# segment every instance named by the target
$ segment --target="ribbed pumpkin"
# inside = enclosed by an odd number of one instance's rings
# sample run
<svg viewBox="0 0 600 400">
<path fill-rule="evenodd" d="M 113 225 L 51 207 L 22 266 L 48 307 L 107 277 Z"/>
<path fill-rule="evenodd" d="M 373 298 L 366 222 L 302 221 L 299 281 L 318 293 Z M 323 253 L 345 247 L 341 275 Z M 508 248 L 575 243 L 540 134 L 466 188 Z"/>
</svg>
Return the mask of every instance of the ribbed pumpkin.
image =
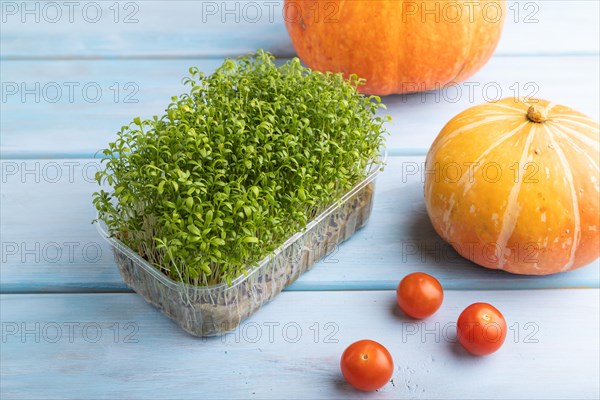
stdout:
<svg viewBox="0 0 600 400">
<path fill-rule="evenodd" d="M 599 257 L 599 234 L 600 228 L 599 125 L 587 116 L 570 108 L 542 100 L 522 101 L 508 98 L 497 102 L 475 106 L 459 114 L 444 127 L 432 145 L 426 159 L 425 195 L 426 207 L 432 223 L 439 235 L 448 242 L 463 256 L 484 267 L 520 274 L 545 275 L 574 269 L 590 263 Z"/>
<path fill-rule="evenodd" d="M 359 88 L 363 93 L 381 95 L 440 89 L 447 84 L 463 81 L 479 70 L 490 58 L 498 43 L 506 14 L 504 0 L 483 0 L 475 2 L 446 0 L 425 1 L 377 0 L 284 0 L 284 14 L 287 28 L 296 51 L 302 61 L 312 69 L 353 74 L 366 79 L 366 85 Z"/>
</svg>

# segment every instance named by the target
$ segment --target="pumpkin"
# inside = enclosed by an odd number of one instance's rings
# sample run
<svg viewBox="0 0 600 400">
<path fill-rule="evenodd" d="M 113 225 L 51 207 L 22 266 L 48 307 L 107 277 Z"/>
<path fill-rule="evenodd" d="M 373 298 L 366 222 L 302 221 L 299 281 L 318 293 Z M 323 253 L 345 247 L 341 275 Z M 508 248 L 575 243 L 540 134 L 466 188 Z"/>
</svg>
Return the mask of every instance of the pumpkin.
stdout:
<svg viewBox="0 0 600 400">
<path fill-rule="evenodd" d="M 306 65 L 315 70 L 322 71 L 342 72 L 346 75 L 355 74 L 366 80 L 366 84 L 358 89 L 363 93 L 381 95 L 439 89 L 447 85 L 464 81 L 480 69 L 490 58 L 498 43 L 504 22 L 505 10 L 505 0 L 484 0 L 476 2 L 458 2 L 451 0 L 423 1 L 376 0 L 286 0 L 284 4 L 284 15 L 286 26 L 297 54 Z"/>
<path fill-rule="evenodd" d="M 543 275 L 571 270 L 590 263 L 599 257 L 599 234 L 600 226 L 599 201 L 600 197 L 599 158 L 599 125 L 587 116 L 570 108 L 543 100 L 518 100 L 507 98 L 497 102 L 475 106 L 459 114 L 446 124 L 432 145 L 426 157 L 424 192 L 427 211 L 437 233 L 463 256 L 484 267 L 520 274 Z"/>
</svg>

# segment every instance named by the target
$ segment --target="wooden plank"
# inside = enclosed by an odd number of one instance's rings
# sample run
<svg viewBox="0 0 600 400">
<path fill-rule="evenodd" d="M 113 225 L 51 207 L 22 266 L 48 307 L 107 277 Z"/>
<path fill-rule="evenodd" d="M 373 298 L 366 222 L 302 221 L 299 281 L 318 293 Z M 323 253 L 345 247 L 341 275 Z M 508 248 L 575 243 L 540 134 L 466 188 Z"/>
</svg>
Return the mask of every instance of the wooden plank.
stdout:
<svg viewBox="0 0 600 400">
<path fill-rule="evenodd" d="M 96 214 L 91 202 L 91 194 L 99 188 L 93 181 L 94 172 L 99 168 L 97 160 L 6 160 L 2 161 L 2 201 L 1 205 L 2 267 L 0 271 L 0 289 L 3 293 L 117 291 L 127 290 L 119 275 L 109 247 L 99 236 L 91 222 Z M 462 258 L 439 238 L 430 224 L 422 199 L 422 169 L 423 157 L 390 157 L 386 169 L 378 178 L 374 208 L 370 222 L 349 241 L 342 245 L 289 288 L 295 290 L 393 289 L 405 274 L 421 270 L 436 275 L 447 289 L 516 289 L 582 287 L 600 287 L 598 261 L 578 270 L 553 276 L 539 277 L 519 276 L 478 267 Z"/>
<path fill-rule="evenodd" d="M 292 56 L 294 51 L 284 25 L 283 0 L 269 1 L 239 0 L 235 1 L 164 1 L 123 1 L 102 1 L 78 3 L 71 6 L 58 2 L 48 6 L 42 2 L 2 2 L 2 59 L 156 58 L 175 58 L 221 57 L 240 54 L 263 47 L 282 56 Z M 567 2 L 547 0 L 527 1 L 507 1 L 505 30 L 497 51 L 497 55 L 536 55 L 597 54 L 599 50 L 598 2 L 581 0 Z M 422 18 L 443 18 L 447 14 L 441 5 L 437 8 L 431 3 L 426 7 L 419 7 L 418 12 L 433 11 Z M 495 19 L 494 10 L 486 10 L 490 19 Z"/>
<path fill-rule="evenodd" d="M 595 1 L 580 0 L 570 1 L 540 0 L 533 1 L 522 0 L 520 1 L 507 1 L 507 7 L 506 22 L 496 54 L 501 55 L 513 55 L 517 54 L 527 56 L 561 54 L 565 55 L 582 54 L 597 54 L 600 50 L 600 25 L 597 17 L 600 12 L 600 4 Z M 582 42 L 576 43 L 571 40 L 577 40 Z"/>
<path fill-rule="evenodd" d="M 393 120 L 387 145 L 392 154 L 404 155 L 410 150 L 415 154 L 419 152 L 425 153 L 439 132 L 448 121 L 462 111 L 475 105 L 507 97 L 516 98 L 520 97 L 548 99 L 559 104 L 567 105 L 591 116 L 596 120 L 600 119 L 600 61 L 598 57 L 581 58 L 577 57 L 543 58 L 538 57 L 504 58 L 495 57 L 479 72 L 465 83 L 452 87 L 443 87 L 437 91 L 385 97 L 384 101 Z M 566 75 L 564 71 L 576 71 L 574 75 Z"/>
<path fill-rule="evenodd" d="M 0 77 L 4 87 L 0 125 L 0 154 L 5 158 L 90 157 L 114 138 L 117 130 L 136 116 L 149 117 L 163 112 L 172 96 L 184 92 L 181 80 L 190 65 L 198 65 L 201 70 L 210 72 L 222 63 L 221 59 L 195 60 L 114 61 L 17 61 L 3 62 Z M 600 95 L 596 89 L 600 84 L 599 57 L 496 57 L 479 73 L 461 86 L 441 88 L 436 92 L 390 96 L 383 99 L 393 120 L 389 126 L 388 151 L 395 155 L 425 154 L 430 144 L 447 121 L 462 110 L 485 101 L 493 101 L 504 97 L 533 96 L 550 99 L 556 103 L 569 105 L 600 120 Z"/>
<path fill-rule="evenodd" d="M 107 1 L 83 2 L 71 7 L 60 2 L 57 6 L 45 7 L 42 1 L 24 5 L 20 2 L 3 7 L 11 9 L 4 13 L 2 49 L 1 54 L 3 60 L 25 59 L 146 58 L 196 58 L 232 56 L 263 48 L 285 57 L 295 54 L 283 22 L 283 6 L 281 1 L 258 2 L 247 0 L 229 2 L 204 0 L 196 1 L 183 0 L 164 2 L 148 0 L 132 1 Z M 26 7 L 31 13 L 25 13 Z"/>
<path fill-rule="evenodd" d="M 365 394 L 354 390 L 344 381 L 339 370 L 339 359 L 345 347 L 356 340 L 368 338 L 385 344 L 395 360 L 393 382 L 371 395 L 380 398 L 556 398 L 597 399 L 599 395 L 599 290 L 574 290 L 447 292 L 443 306 L 433 317 L 419 322 L 408 319 L 396 308 L 394 291 L 354 292 L 288 292 L 281 295 L 227 336 L 204 340 L 188 335 L 135 294 L 33 295 L 4 295 L 0 297 L 2 310 L 1 397 L 5 399 L 66 398 L 364 398 Z M 502 311 L 510 328 L 504 345 L 496 354 L 483 358 L 469 356 L 455 341 L 454 323 L 462 308 L 476 301 L 490 302 Z"/>
</svg>

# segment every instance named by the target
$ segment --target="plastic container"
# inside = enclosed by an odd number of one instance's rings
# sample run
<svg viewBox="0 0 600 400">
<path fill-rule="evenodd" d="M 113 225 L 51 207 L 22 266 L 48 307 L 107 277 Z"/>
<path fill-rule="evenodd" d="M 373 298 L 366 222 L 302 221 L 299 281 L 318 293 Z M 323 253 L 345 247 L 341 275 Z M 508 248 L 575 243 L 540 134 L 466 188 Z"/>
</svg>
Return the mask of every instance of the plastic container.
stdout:
<svg viewBox="0 0 600 400">
<path fill-rule="evenodd" d="M 304 272 L 308 270 L 319 260 L 333 251 L 337 245 L 350 237 L 360 228 L 366 224 L 371 214 L 375 185 L 375 179 L 383 163 L 383 159 L 371 166 L 368 176 L 339 200 L 310 222 L 303 231 L 296 233 L 249 272 L 234 279 L 231 286 L 224 284 L 200 287 L 173 281 L 116 238 L 110 237 L 104 224 L 100 221 L 96 224 L 99 232 L 112 246 L 121 275 L 127 285 L 177 323 L 186 331 L 195 336 L 212 336 L 224 333 L 234 328 L 299 277 Z"/>
</svg>

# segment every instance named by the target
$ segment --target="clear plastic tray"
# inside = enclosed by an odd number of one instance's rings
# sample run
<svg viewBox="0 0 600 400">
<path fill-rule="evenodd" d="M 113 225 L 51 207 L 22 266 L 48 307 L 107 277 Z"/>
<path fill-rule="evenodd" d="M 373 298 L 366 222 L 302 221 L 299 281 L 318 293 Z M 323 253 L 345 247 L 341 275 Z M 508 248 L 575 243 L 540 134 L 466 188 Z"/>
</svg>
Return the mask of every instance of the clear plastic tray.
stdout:
<svg viewBox="0 0 600 400">
<path fill-rule="evenodd" d="M 109 235 L 104 223 L 99 220 L 96 224 L 98 231 L 111 245 L 122 277 L 127 285 L 177 323 L 186 331 L 195 336 L 212 336 L 224 333 L 234 328 L 299 277 L 304 272 L 308 270 L 319 260 L 332 252 L 338 244 L 352 236 L 356 231 L 367 223 L 371 213 L 375 187 L 375 180 L 384 161 L 383 159 L 372 165 L 366 178 L 308 224 L 304 230 L 295 234 L 263 260 L 251 271 L 234 279 L 231 285 L 223 284 L 199 287 L 171 280 L 157 269 L 119 240 Z"/>
</svg>

